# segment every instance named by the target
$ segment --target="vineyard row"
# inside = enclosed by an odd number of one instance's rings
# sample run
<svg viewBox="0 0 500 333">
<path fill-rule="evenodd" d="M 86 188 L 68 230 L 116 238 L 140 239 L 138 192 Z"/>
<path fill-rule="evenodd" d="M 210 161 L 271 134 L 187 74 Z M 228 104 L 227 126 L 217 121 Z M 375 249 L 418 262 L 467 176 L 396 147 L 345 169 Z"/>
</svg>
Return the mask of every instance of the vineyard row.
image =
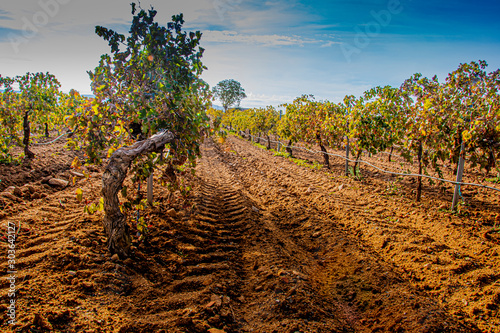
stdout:
<svg viewBox="0 0 500 333">
<path fill-rule="evenodd" d="M 324 158 L 324 165 L 329 168 L 329 156 L 325 147 L 345 149 L 347 160 L 352 153 L 354 165 L 353 172 L 357 170 L 363 153 L 375 154 L 389 151 L 391 155 L 396 146 L 406 162 L 416 160 L 418 164 L 417 181 L 417 201 L 421 199 L 421 178 L 430 178 L 428 170 L 433 170 L 444 182 L 442 164 L 454 165 L 457 177 L 453 184 L 461 184 L 466 160 L 472 168 L 484 171 L 485 177 L 493 171 L 500 180 L 500 69 L 490 73 L 485 72 L 486 62 L 480 61 L 460 65 L 457 69 L 448 75 L 444 83 L 440 83 L 436 77 L 430 79 L 416 73 L 398 88 L 388 86 L 372 88 L 359 97 L 348 95 L 340 102 L 318 101 L 311 95 L 304 95 L 297 98 L 291 103 L 281 105 L 285 112 L 279 112 L 272 106 L 244 110 L 232 109 L 225 112 L 210 109 L 209 114 L 216 132 L 221 126 L 231 129 L 269 138 L 270 134 L 287 141 L 286 146 L 290 147 L 297 142 L 303 142 L 309 146 L 318 145 Z M 455 207 L 459 192 L 457 185 L 456 196 L 453 206 Z"/>
</svg>

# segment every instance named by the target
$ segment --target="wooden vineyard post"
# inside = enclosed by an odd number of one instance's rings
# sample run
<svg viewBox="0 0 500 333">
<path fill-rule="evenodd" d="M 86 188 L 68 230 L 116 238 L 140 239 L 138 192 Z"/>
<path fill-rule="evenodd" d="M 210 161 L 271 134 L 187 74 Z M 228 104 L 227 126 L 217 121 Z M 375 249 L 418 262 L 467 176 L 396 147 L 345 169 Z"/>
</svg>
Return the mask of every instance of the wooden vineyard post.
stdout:
<svg viewBox="0 0 500 333">
<path fill-rule="evenodd" d="M 464 149 L 464 144 L 462 140 L 460 151 L 456 181 L 457 183 L 461 183 L 462 181 L 463 174 L 465 161 L 463 157 Z M 460 184 L 455 184 L 455 188 L 454 193 L 451 210 L 453 211 L 456 210 L 456 207 L 458 203 L 458 199 L 460 195 Z"/>
<path fill-rule="evenodd" d="M 36 155 L 29 149 L 30 137 L 30 133 L 29 114 L 31 110 L 32 109 L 25 111 L 23 118 L 23 123 L 24 135 L 23 140 L 25 157 L 29 159 L 33 159 Z"/>
<path fill-rule="evenodd" d="M 280 139 L 281 139 L 279 135 L 277 135 L 276 138 L 278 143 L 277 144 L 277 152 L 280 152 L 281 148 L 281 143 Z M 281 121 L 282 117 L 282 112 L 280 109 L 279 114 L 279 121 Z"/>
<path fill-rule="evenodd" d="M 153 172 L 154 172 L 153 170 L 148 178 L 147 185 L 147 200 L 150 205 L 153 205 Z"/>
<path fill-rule="evenodd" d="M 422 161 L 423 147 L 422 142 L 419 143 L 418 154 L 418 174 L 421 175 L 422 173 Z M 422 178 L 420 175 L 417 180 L 417 186 L 416 201 L 419 202 L 421 198 L 422 186 Z"/>
<path fill-rule="evenodd" d="M 349 176 L 349 160 L 348 162 L 349 156 L 349 148 L 350 150 L 349 141 L 349 137 L 347 137 L 346 151 L 346 155 L 345 170 L 345 175 L 348 176 Z"/>
</svg>

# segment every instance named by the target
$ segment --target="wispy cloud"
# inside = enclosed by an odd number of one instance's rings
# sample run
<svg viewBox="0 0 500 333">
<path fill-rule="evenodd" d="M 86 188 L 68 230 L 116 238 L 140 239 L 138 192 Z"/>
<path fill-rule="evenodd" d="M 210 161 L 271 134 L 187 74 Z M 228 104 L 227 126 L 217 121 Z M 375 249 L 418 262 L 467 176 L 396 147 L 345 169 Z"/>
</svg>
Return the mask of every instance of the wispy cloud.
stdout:
<svg viewBox="0 0 500 333">
<path fill-rule="evenodd" d="M 255 35 L 266 34 L 272 31 L 278 35 L 288 34 L 303 35 L 304 31 L 310 23 L 316 23 L 320 16 L 309 13 L 304 5 L 299 0 L 253 1 L 231 0 L 215 0 L 207 2 L 214 4 L 213 8 L 200 10 L 197 22 L 203 30 L 234 30 L 242 33 Z M 222 3 L 223 14 L 219 8 Z"/>
<path fill-rule="evenodd" d="M 261 34 L 263 35 L 251 34 L 241 34 L 235 31 L 205 31 L 203 34 L 203 39 L 205 42 L 226 43 L 260 44 L 266 46 L 287 46 L 294 45 L 303 46 L 306 44 L 312 44 L 321 43 L 321 40 L 317 40 L 295 36 L 278 35 L 276 34 L 269 35 Z"/>
<path fill-rule="evenodd" d="M 297 97 L 290 95 L 279 95 L 259 94 L 251 92 L 247 92 L 247 98 L 244 99 L 241 104 L 244 107 L 263 107 L 271 105 L 276 107 L 283 103 L 291 102 Z"/>
<path fill-rule="evenodd" d="M 0 20 L 13 20 L 13 19 L 10 12 L 3 10 L 0 9 Z"/>
<path fill-rule="evenodd" d="M 8 36 L 11 36 L 15 34 L 19 34 L 21 32 L 18 30 L 14 29 L 0 26 L 0 42 L 6 42 L 10 40 L 10 37 Z"/>
<path fill-rule="evenodd" d="M 331 41 L 329 41 L 325 43 L 320 46 L 322 48 L 330 47 L 334 45 L 341 44 L 341 42 Z"/>
</svg>

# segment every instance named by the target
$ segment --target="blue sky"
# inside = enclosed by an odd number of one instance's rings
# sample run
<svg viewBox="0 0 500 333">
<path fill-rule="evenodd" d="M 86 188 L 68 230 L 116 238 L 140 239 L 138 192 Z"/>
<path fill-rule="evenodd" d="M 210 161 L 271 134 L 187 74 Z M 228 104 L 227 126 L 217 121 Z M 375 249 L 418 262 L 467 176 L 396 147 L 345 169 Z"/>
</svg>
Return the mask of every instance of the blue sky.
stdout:
<svg viewBox="0 0 500 333">
<path fill-rule="evenodd" d="M 204 64 L 209 68 L 202 76 L 212 86 L 221 80 L 230 78 L 238 80 L 246 90 L 248 97 L 240 104 L 245 107 L 255 107 L 285 103 L 302 94 L 313 94 L 319 99 L 339 101 L 347 94 L 361 95 L 365 90 L 378 85 L 398 86 L 414 73 L 419 72 L 426 76 L 438 75 L 441 81 L 461 63 L 486 59 L 489 65 L 488 72 L 500 68 L 500 1 L 450 1 L 384 0 L 322 1 L 164 0 L 144 0 L 140 3 L 144 9 L 152 5 L 158 10 L 158 20 L 165 24 L 173 14 L 184 13 L 186 31 L 203 31 L 202 45 L 205 49 Z M 58 77 L 65 91 L 74 88 L 85 94 L 91 93 L 87 71 L 95 68 L 102 53 L 108 52 L 108 45 L 93 33 L 95 25 L 104 25 L 126 33 L 131 19 L 129 0 L 2 0 L 0 8 L 0 74 L 10 76 L 39 71 L 49 71 Z"/>
</svg>

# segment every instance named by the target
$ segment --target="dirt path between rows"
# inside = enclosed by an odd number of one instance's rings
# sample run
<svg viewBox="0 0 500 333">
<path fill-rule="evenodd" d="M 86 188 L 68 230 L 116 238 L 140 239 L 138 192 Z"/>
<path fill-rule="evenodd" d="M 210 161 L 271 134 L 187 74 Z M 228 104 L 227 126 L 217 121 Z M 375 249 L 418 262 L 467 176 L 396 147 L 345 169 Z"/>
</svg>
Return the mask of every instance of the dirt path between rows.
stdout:
<svg viewBox="0 0 500 333">
<path fill-rule="evenodd" d="M 143 213 L 152 227 L 148 246 L 134 241 L 133 256 L 122 261 L 107 254 L 100 213 L 90 216 L 82 213 L 82 205 L 75 200 L 75 188 L 82 188 L 87 199 L 99 198 L 100 170 L 94 170 L 93 177 L 56 191 L 40 185 L 40 180 L 25 178 L 44 196 L 5 201 L 1 223 L 14 222 L 23 226 L 17 240 L 17 326 L 8 326 L 6 315 L 1 318 L 1 330 L 28 332 L 211 332 L 499 332 L 498 307 L 500 303 L 498 244 L 490 242 L 471 232 L 464 232 L 468 219 L 436 210 L 428 201 L 418 205 L 402 197 L 384 195 L 380 185 L 339 176 L 328 170 L 311 170 L 233 136 L 222 145 L 206 139 L 195 177 L 188 178 L 194 188 L 190 203 L 169 194 L 165 188 L 155 188 L 156 206 Z M 4 314 L 7 310 L 9 282 L 2 278 L 0 290 Z M 68 157 L 56 170 L 67 170 Z M 0 266 L 3 272 L 8 271 L 5 257 Z M 2 252 L 6 253 L 7 243 L 2 243 Z"/>
<path fill-rule="evenodd" d="M 330 312 L 338 318 L 345 321 L 352 330 L 358 332 L 384 331 L 389 332 L 405 331 L 410 332 L 459 331 L 470 332 L 475 330 L 474 326 L 445 310 L 437 299 L 411 282 L 393 261 L 376 251 L 379 239 L 362 239 L 363 231 L 370 231 L 365 225 L 369 217 L 375 219 L 372 227 L 376 228 L 382 220 L 379 211 L 369 211 L 371 205 L 363 200 L 360 189 L 349 189 L 353 184 L 349 179 L 341 178 L 341 184 L 322 172 L 317 172 L 301 167 L 241 140 L 232 137 L 227 140 L 223 159 L 243 187 L 246 194 L 260 210 L 267 225 L 263 228 L 272 239 L 278 239 L 277 253 L 286 252 L 284 265 L 289 267 L 299 260 L 300 269 L 308 276 L 308 285 L 314 288 L 314 296 L 309 297 L 309 302 L 335 305 L 337 309 Z M 365 227 L 362 231 L 352 232 L 352 227 L 359 223 Z M 388 205 L 381 208 L 387 211 L 395 208 Z"/>
</svg>

